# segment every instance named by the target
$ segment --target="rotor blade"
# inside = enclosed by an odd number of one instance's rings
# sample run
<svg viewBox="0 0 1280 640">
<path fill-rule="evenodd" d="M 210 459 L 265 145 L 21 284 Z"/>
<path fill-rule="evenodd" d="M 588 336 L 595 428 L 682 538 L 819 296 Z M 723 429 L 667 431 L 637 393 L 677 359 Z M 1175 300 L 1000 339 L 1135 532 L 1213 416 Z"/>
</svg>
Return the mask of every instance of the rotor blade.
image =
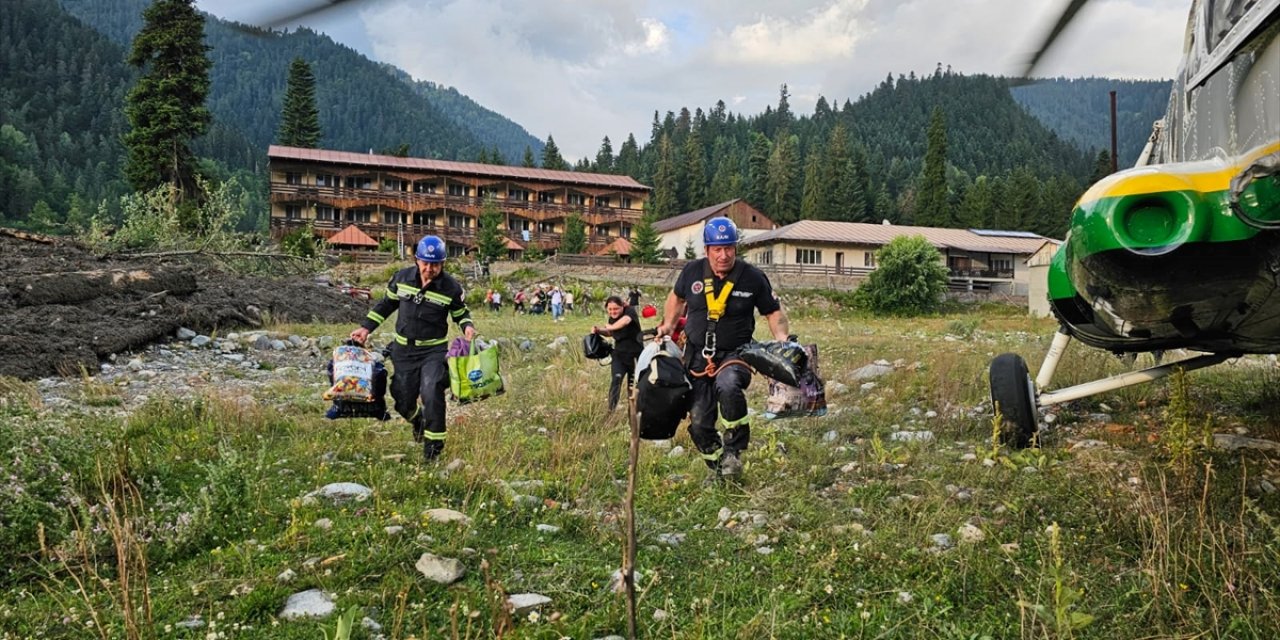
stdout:
<svg viewBox="0 0 1280 640">
<path fill-rule="evenodd" d="M 1030 58 L 1019 77 L 1023 79 L 1028 79 L 1042 57 L 1052 46 L 1061 33 L 1070 23 L 1081 8 L 1086 4 L 1089 0 L 1070 0 L 1067 5 L 1040 47 Z"/>
<path fill-rule="evenodd" d="M 324 2 L 316 3 L 311 3 L 311 6 L 299 11 L 292 11 L 286 14 L 276 16 L 259 21 L 260 25 L 266 28 L 277 28 L 296 23 L 303 19 L 333 8 L 339 5 L 349 2 L 351 0 L 325 0 Z"/>
</svg>

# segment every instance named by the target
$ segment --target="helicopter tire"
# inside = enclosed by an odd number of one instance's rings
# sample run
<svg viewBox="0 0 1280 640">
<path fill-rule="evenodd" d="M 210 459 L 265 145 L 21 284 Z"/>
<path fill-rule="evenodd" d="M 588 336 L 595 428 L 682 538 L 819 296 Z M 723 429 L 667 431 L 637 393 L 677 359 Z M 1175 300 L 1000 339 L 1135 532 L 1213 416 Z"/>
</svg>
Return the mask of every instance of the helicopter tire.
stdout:
<svg viewBox="0 0 1280 640">
<path fill-rule="evenodd" d="M 1004 444 L 1020 449 L 1030 446 L 1038 430 L 1038 424 L 1034 388 L 1024 359 L 1016 354 L 1006 353 L 998 356 L 992 361 L 989 371 L 990 392 L 994 410 L 999 410 L 1002 420 L 1001 439 Z"/>
</svg>

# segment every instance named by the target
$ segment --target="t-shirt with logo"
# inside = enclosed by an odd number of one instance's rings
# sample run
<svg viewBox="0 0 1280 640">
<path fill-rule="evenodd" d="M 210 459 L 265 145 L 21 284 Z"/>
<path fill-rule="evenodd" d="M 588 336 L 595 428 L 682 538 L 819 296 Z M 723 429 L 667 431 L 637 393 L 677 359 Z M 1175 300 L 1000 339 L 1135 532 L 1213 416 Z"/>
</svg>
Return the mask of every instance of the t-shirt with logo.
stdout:
<svg viewBox="0 0 1280 640">
<path fill-rule="evenodd" d="M 780 309 L 780 304 L 766 275 L 756 267 L 744 262 L 739 258 L 736 262 L 741 268 L 728 299 L 724 313 L 717 322 L 716 337 L 716 350 L 721 353 L 731 351 L 751 341 L 755 328 L 755 314 L 768 315 Z M 685 329 L 689 343 L 699 350 L 704 346 L 708 322 L 706 293 L 704 279 L 706 257 L 686 264 L 679 275 L 672 291 L 687 303 L 687 324 Z M 722 295 L 726 280 L 712 275 L 713 295 Z"/>
</svg>

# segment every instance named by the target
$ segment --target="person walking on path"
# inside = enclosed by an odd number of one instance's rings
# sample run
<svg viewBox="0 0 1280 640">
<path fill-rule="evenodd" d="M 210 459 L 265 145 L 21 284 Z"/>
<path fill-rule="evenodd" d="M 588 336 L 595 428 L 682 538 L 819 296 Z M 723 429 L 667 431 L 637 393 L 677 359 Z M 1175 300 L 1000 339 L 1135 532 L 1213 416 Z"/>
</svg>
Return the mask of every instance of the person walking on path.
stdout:
<svg viewBox="0 0 1280 640">
<path fill-rule="evenodd" d="M 628 305 L 634 308 L 638 308 L 642 294 L 638 287 L 633 286 L 629 292 L 628 296 Z"/>
<path fill-rule="evenodd" d="M 614 347 L 611 358 L 611 384 L 608 397 L 608 411 L 613 412 L 619 403 L 624 377 L 629 397 L 634 380 L 634 367 L 643 347 L 640 336 L 642 332 L 639 319 L 634 308 L 626 305 L 619 296 L 611 296 L 606 300 L 605 307 L 609 322 L 603 326 L 592 326 L 592 333 L 614 338 Z"/>
<path fill-rule="evenodd" d="M 657 341 L 674 334 L 681 317 L 687 318 L 685 360 L 691 376 L 693 399 L 689 434 L 715 478 L 740 476 L 743 468 L 741 457 L 749 445 L 750 427 L 745 391 L 751 380 L 751 371 L 743 362 L 729 358 L 732 353 L 752 340 L 757 312 L 767 320 L 770 333 L 776 340 L 788 340 L 789 323 L 766 275 L 757 268 L 736 257 L 738 230 L 728 217 L 715 217 L 708 221 L 702 233 L 706 257 L 690 262 L 683 268 L 665 302 L 663 319 L 656 332 Z M 716 427 L 724 428 L 723 438 Z"/>
<path fill-rule="evenodd" d="M 391 357 L 394 368 L 390 386 L 396 412 L 412 424 L 414 441 L 423 443 L 423 460 L 429 462 L 439 457 L 444 448 L 446 435 L 445 389 L 450 385 L 446 362 L 448 321 L 456 323 L 469 341 L 476 339 L 476 330 L 463 297 L 463 289 L 453 277 L 442 271 L 447 254 L 444 240 L 429 234 L 420 240 L 415 251 L 415 265 L 398 271 L 391 277 L 385 296 L 375 304 L 359 327 L 351 332 L 350 338 L 358 344 L 365 344 L 370 334 L 392 314 L 398 312 L 391 350 Z"/>
</svg>

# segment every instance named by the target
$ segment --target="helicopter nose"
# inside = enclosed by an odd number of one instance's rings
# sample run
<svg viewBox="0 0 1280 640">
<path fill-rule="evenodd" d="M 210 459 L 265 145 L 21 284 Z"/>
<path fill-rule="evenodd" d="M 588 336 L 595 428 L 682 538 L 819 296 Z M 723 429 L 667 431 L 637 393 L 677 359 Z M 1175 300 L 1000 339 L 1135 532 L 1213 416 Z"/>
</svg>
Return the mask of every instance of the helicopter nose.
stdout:
<svg viewBox="0 0 1280 640">
<path fill-rule="evenodd" d="M 1089 254 L 1110 249 L 1124 249 L 1137 254 L 1156 256 L 1171 253 L 1186 244 L 1205 240 L 1213 223 L 1202 194 L 1187 177 L 1161 172 L 1144 172 L 1116 182 L 1109 191 L 1115 196 L 1101 198 L 1090 204 L 1098 210 L 1084 215 L 1086 231 L 1082 236 L 1085 242 L 1094 246 L 1086 248 Z"/>
</svg>

